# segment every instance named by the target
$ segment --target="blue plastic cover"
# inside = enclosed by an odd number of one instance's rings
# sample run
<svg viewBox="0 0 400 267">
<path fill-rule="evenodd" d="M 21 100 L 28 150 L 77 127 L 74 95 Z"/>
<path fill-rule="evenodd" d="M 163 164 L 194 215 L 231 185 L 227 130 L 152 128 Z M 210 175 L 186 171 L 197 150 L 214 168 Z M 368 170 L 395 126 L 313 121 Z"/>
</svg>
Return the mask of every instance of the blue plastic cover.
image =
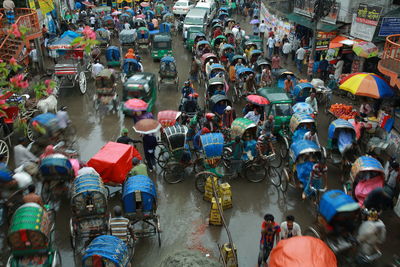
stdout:
<svg viewBox="0 0 400 267">
<path fill-rule="evenodd" d="M 210 72 L 215 69 L 219 69 L 225 71 L 225 70 L 224 66 L 218 63 L 215 63 L 211 65 L 210 68 Z"/>
<path fill-rule="evenodd" d="M 63 39 L 61 38 L 67 37 L 72 38 L 72 40 L 82 35 L 73 31 L 65 31 L 61 36 L 60 38 Z"/>
<path fill-rule="evenodd" d="M 1 166 L 0 167 L 0 182 L 8 182 L 12 180 L 13 178 L 13 173 L 12 171 L 8 169 L 8 168 L 5 164 Z"/>
<path fill-rule="evenodd" d="M 225 12 L 221 12 L 218 16 L 218 17 L 220 20 L 222 16 L 224 18 L 229 16 L 229 14 Z"/>
<path fill-rule="evenodd" d="M 163 56 L 165 57 L 161 58 L 161 62 L 169 63 L 174 62 L 175 62 L 175 61 L 174 57 L 170 56 Z"/>
<path fill-rule="evenodd" d="M 83 256 L 82 261 L 83 267 L 87 266 L 86 262 L 90 257 L 95 256 L 100 256 L 107 259 L 111 261 L 118 267 L 126 267 L 128 263 L 129 259 L 129 253 L 128 248 L 124 241 L 123 241 L 117 237 L 109 235 L 102 235 L 97 237 L 90 243 L 85 252 Z"/>
<path fill-rule="evenodd" d="M 171 30 L 171 24 L 169 23 L 163 22 L 165 23 L 161 23 L 159 26 L 159 33 L 169 33 Z"/>
<path fill-rule="evenodd" d="M 207 158 L 209 159 L 214 158 L 219 158 L 222 156 L 224 144 L 224 138 L 222 133 L 208 133 L 210 134 L 201 135 L 201 142 L 202 146 Z"/>
<path fill-rule="evenodd" d="M 126 74 L 131 71 L 135 71 L 135 72 L 140 70 L 140 66 L 137 60 L 135 59 L 125 59 L 123 65 L 123 70 Z"/>
<path fill-rule="evenodd" d="M 296 142 L 304 139 L 304 135 L 310 130 L 301 128 L 299 129 L 297 129 L 293 134 L 292 138 L 292 142 Z"/>
<path fill-rule="evenodd" d="M 336 129 L 343 128 L 351 129 L 354 131 L 355 131 L 353 125 L 349 122 L 347 120 L 341 119 L 336 119 L 329 125 L 328 132 L 328 138 L 330 139 L 335 138 L 335 133 Z"/>
<path fill-rule="evenodd" d="M 263 52 L 262 51 L 258 49 L 255 49 L 250 52 L 250 56 L 254 55 L 255 54 L 262 54 Z"/>
<path fill-rule="evenodd" d="M 209 42 L 205 40 L 202 40 L 198 42 L 197 45 L 197 46 L 205 44 L 209 44 Z"/>
<path fill-rule="evenodd" d="M 310 161 L 306 161 L 306 162 L 298 164 L 296 164 L 296 168 L 297 176 L 298 180 L 305 186 L 307 185 L 312 169 L 315 163 Z"/>
<path fill-rule="evenodd" d="M 224 44 L 222 48 L 223 50 L 230 49 L 234 49 L 234 46 L 230 44 Z"/>
<path fill-rule="evenodd" d="M 49 125 L 55 120 L 57 120 L 57 118 L 55 114 L 51 113 L 46 113 L 38 115 L 32 119 L 32 122 L 37 121 L 39 124 L 44 126 Z"/>
<path fill-rule="evenodd" d="M 153 181 L 148 177 L 144 175 L 137 175 L 128 178 L 124 184 L 123 191 L 123 195 L 122 199 L 125 213 L 131 213 L 136 211 L 135 191 L 140 191 L 142 199 L 142 211 L 153 211 L 153 205 L 156 200 L 157 196 L 155 186 Z"/>
<path fill-rule="evenodd" d="M 223 11 L 223 12 L 227 13 L 228 12 L 228 8 L 224 7 L 220 7 L 222 8 L 219 8 L 219 12 Z"/>
<path fill-rule="evenodd" d="M 298 96 L 301 90 L 303 90 L 305 88 L 314 88 L 314 86 L 310 83 L 299 83 L 294 87 L 293 92 L 293 94 L 296 96 Z"/>
<path fill-rule="evenodd" d="M 293 160 L 295 161 L 300 154 L 311 152 L 315 152 L 320 151 L 320 147 L 314 142 L 309 140 L 299 140 L 301 141 L 294 142 L 290 147 L 291 153 L 293 153 Z"/>
<path fill-rule="evenodd" d="M 109 61 L 119 61 L 121 56 L 119 48 L 115 46 L 111 46 L 106 49 L 106 60 Z"/>
<path fill-rule="evenodd" d="M 67 158 L 45 157 L 47 158 L 42 159 L 39 169 L 41 174 L 45 176 L 49 176 L 53 174 L 74 176 L 74 172 L 72 166 L 72 165 L 68 158 Z"/>
<path fill-rule="evenodd" d="M 109 15 L 107 15 L 103 17 L 103 21 L 107 21 L 112 20 L 114 19 Z"/>
<path fill-rule="evenodd" d="M 240 76 L 242 74 L 246 72 L 250 72 L 254 74 L 254 70 L 250 68 L 246 67 L 241 67 L 243 68 L 240 68 L 236 71 L 236 75 Z"/>
<path fill-rule="evenodd" d="M 79 194 L 84 192 L 97 191 L 103 191 L 104 187 L 101 179 L 100 176 L 92 174 L 85 174 L 75 178 L 73 182 L 74 186 L 73 187 L 74 190 L 73 194 Z"/>
<path fill-rule="evenodd" d="M 354 201 L 352 197 L 339 190 L 332 190 L 325 192 L 322 196 L 320 200 L 319 207 L 319 211 L 322 216 L 329 222 L 338 212 L 343 211 L 354 211 L 360 208 L 359 207 L 358 204 Z"/>
</svg>

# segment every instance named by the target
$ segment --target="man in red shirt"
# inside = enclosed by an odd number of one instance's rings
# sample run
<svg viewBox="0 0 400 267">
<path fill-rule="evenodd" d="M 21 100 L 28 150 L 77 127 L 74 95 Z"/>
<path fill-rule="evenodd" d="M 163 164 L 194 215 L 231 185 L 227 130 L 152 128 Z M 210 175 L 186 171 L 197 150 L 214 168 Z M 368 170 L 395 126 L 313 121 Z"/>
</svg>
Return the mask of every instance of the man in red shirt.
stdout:
<svg viewBox="0 0 400 267">
<path fill-rule="evenodd" d="M 261 231 L 260 250 L 258 260 L 258 267 L 263 266 L 263 264 L 267 263 L 268 258 L 271 251 L 274 246 L 275 241 L 276 239 L 276 243 L 278 243 L 280 239 L 279 234 L 281 230 L 279 224 L 277 224 L 274 220 L 274 216 L 271 214 L 266 214 L 264 217 L 264 221 L 262 222 Z"/>
</svg>

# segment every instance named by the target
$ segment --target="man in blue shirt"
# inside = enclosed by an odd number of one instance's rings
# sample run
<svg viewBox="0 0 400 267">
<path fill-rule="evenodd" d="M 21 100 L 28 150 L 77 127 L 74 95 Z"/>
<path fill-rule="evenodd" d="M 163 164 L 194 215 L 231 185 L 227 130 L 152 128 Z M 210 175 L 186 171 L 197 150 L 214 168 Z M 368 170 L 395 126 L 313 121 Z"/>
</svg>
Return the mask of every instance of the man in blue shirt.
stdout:
<svg viewBox="0 0 400 267">
<path fill-rule="evenodd" d="M 321 61 L 320 62 L 318 70 L 319 69 L 321 79 L 324 81 L 327 79 L 328 75 L 328 71 L 329 63 L 325 58 L 325 56 L 323 56 Z"/>
</svg>

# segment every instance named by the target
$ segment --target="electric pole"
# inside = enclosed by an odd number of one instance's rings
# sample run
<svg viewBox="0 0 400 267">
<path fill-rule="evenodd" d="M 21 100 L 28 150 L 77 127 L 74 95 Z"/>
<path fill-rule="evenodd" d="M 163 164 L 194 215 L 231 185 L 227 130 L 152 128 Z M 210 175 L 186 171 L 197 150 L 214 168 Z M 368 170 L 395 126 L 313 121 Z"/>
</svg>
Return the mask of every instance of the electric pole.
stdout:
<svg viewBox="0 0 400 267">
<path fill-rule="evenodd" d="M 309 58 L 308 75 L 308 79 L 311 80 L 312 78 L 312 73 L 316 48 L 317 38 L 317 29 L 318 24 L 322 18 L 326 17 L 330 12 L 335 3 L 335 0 L 316 0 L 314 4 L 314 15 L 311 21 L 313 24 L 313 41 Z"/>
</svg>

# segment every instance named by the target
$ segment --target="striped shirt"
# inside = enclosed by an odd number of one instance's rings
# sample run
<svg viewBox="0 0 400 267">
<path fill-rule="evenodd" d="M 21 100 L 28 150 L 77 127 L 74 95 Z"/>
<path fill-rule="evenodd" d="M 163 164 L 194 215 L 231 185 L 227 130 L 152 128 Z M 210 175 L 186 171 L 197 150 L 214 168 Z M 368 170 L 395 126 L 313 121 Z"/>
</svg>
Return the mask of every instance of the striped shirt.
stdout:
<svg viewBox="0 0 400 267">
<path fill-rule="evenodd" d="M 122 217 L 115 217 L 110 219 L 110 224 L 109 222 L 111 232 L 111 236 L 112 235 L 119 238 L 125 242 L 127 242 L 128 238 L 128 235 L 129 219 L 125 218 L 121 216 Z"/>
</svg>

